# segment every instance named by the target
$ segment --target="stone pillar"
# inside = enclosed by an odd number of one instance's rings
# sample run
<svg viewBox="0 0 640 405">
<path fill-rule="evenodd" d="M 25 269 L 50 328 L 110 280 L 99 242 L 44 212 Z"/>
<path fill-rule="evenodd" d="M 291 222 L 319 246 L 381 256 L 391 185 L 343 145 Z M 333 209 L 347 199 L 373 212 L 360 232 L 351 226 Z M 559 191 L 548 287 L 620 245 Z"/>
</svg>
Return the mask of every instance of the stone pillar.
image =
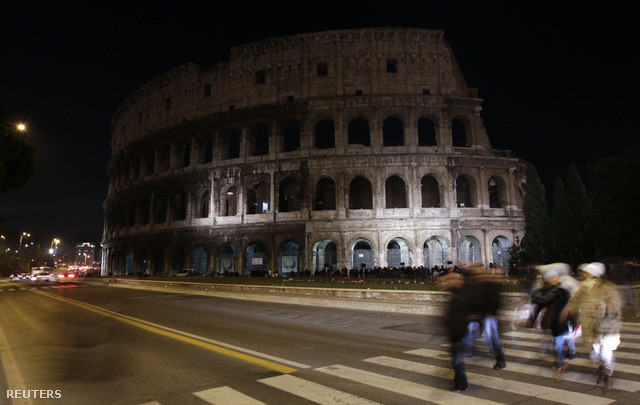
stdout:
<svg viewBox="0 0 640 405">
<path fill-rule="evenodd" d="M 268 214 L 269 213 L 270 213 L 272 217 L 272 219 L 275 223 L 276 213 L 276 195 L 275 186 L 276 188 L 275 181 L 275 175 L 274 170 L 271 170 L 269 174 L 270 182 L 269 206 Z"/>
<path fill-rule="evenodd" d="M 268 142 L 269 144 L 269 155 L 273 155 L 278 153 L 279 152 L 280 152 L 279 148 L 280 142 L 280 135 L 278 132 L 278 126 L 276 122 L 277 121 L 273 121 L 271 125 L 270 133 Z"/>
<path fill-rule="evenodd" d="M 477 206 L 481 208 L 488 208 L 490 207 L 486 174 L 486 170 L 483 166 L 479 168 L 478 179 L 479 183 L 477 187 L 477 194 L 478 202 Z"/>
<path fill-rule="evenodd" d="M 344 155 L 348 142 L 348 130 L 343 121 L 343 115 L 342 110 L 339 110 L 334 124 L 335 132 L 335 155 Z"/>
<path fill-rule="evenodd" d="M 249 147 L 248 149 L 248 143 L 247 128 L 243 127 L 241 131 L 240 150 L 239 154 L 241 159 L 243 160 L 247 159 Z"/>
<path fill-rule="evenodd" d="M 404 146 L 410 147 L 410 151 L 415 153 L 419 144 L 418 139 L 418 124 L 415 118 L 415 112 L 412 107 L 408 112 L 407 120 L 404 124 Z"/>
<path fill-rule="evenodd" d="M 488 230 L 483 229 L 483 239 L 481 249 L 481 255 L 484 267 L 488 267 L 489 263 L 493 261 L 492 246 Z"/>
<path fill-rule="evenodd" d="M 382 125 L 378 122 L 376 117 L 373 122 L 369 122 L 370 132 L 370 146 L 372 154 L 377 154 L 381 153 L 382 145 Z"/>
</svg>

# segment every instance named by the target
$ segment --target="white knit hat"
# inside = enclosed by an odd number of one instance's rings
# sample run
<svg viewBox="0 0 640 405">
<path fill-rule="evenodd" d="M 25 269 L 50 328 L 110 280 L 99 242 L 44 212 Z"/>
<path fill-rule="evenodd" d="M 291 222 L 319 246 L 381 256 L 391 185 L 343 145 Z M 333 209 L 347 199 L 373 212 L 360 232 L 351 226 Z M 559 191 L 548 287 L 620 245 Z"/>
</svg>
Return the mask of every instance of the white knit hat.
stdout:
<svg viewBox="0 0 640 405">
<path fill-rule="evenodd" d="M 543 273 L 542 276 L 544 280 L 548 280 L 552 277 L 561 275 L 559 271 L 556 269 L 552 269 Z"/>
<path fill-rule="evenodd" d="M 571 275 L 571 268 L 568 264 L 559 262 L 558 263 L 554 263 L 543 265 L 539 265 L 535 267 L 544 277 L 549 271 L 554 271 L 555 273 L 554 275 Z M 547 276 L 550 277 L 552 276 Z"/>
<path fill-rule="evenodd" d="M 586 272 L 597 278 L 598 278 L 602 277 L 605 273 L 606 272 L 606 268 L 604 264 L 602 263 L 596 262 L 592 262 L 583 268 L 582 271 Z"/>
</svg>

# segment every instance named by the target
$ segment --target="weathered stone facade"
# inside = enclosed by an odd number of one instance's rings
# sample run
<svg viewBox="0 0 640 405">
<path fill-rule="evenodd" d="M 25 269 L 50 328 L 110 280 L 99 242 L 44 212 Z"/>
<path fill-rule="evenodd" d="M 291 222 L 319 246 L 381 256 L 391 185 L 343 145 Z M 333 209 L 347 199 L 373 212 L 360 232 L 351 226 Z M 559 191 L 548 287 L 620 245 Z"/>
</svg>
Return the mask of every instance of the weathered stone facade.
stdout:
<svg viewBox="0 0 640 405">
<path fill-rule="evenodd" d="M 112 159 L 109 165 L 109 193 L 104 205 L 103 274 L 170 274 L 189 267 L 203 273 L 234 271 L 245 275 L 257 270 L 284 273 L 306 269 L 419 266 L 481 262 L 505 263 L 506 249 L 524 233 L 523 200 L 524 162 L 507 151 L 493 150 L 480 116 L 482 100 L 467 86 L 441 30 L 379 28 L 332 31 L 270 39 L 232 48 L 230 60 L 203 69 L 193 64 L 182 65 L 142 86 L 121 105 L 112 121 Z"/>
</svg>

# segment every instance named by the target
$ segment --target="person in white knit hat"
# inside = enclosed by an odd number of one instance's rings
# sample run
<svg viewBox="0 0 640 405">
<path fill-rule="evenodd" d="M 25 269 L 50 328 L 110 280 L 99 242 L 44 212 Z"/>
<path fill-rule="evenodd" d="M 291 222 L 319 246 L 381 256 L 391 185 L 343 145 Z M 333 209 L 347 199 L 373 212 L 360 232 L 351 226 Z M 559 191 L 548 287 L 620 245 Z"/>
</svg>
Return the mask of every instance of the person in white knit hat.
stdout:
<svg viewBox="0 0 640 405">
<path fill-rule="evenodd" d="M 553 338 L 553 342 L 557 363 L 554 367 L 556 371 L 554 378 L 556 382 L 561 382 L 562 373 L 568 368 L 568 361 L 575 358 L 575 343 L 571 335 L 573 324 L 566 319 L 560 321 L 561 314 L 570 297 L 570 293 L 566 289 L 561 286 L 560 277 L 563 273 L 562 266 L 550 267 L 546 266 L 536 266 L 538 270 L 543 267 L 542 276 L 545 281 L 544 285 L 532 299 L 532 304 L 534 309 L 529 324 L 533 326 L 540 313 L 543 312 L 541 326 L 551 331 Z M 568 350 L 566 357 L 563 352 L 565 342 Z"/>
<path fill-rule="evenodd" d="M 578 288 L 580 283 L 573 277 L 572 273 L 571 266 L 565 263 L 550 263 L 552 264 L 540 265 L 536 266 L 536 268 L 543 278 L 544 280 L 544 276 L 547 271 L 552 271 L 556 272 L 559 278 L 560 284 L 564 289 L 568 291 L 571 296 L 576 292 Z"/>
<path fill-rule="evenodd" d="M 597 384 L 604 381 L 603 393 L 611 392 L 612 384 L 611 376 L 614 370 L 614 362 L 613 353 L 620 343 L 620 332 L 621 324 L 618 320 L 621 313 L 621 301 L 615 284 L 602 278 L 605 274 L 606 268 L 603 263 L 594 262 L 583 267 L 584 279 L 575 293 L 571 298 L 562 313 L 561 320 L 569 316 L 578 314 L 578 321 L 582 327 L 583 344 L 591 345 L 592 350 L 590 357 L 598 367 Z"/>
</svg>

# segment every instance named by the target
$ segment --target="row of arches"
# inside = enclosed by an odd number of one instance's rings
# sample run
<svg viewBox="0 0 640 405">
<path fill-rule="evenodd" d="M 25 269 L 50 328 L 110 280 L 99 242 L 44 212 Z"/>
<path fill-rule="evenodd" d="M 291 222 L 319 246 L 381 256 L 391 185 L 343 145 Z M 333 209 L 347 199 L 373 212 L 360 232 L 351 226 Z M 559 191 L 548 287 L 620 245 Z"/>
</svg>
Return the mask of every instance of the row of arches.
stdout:
<svg viewBox="0 0 640 405">
<path fill-rule="evenodd" d="M 506 181 L 499 175 L 491 176 L 483 187 L 479 187 L 475 177 L 469 174 L 458 175 L 451 196 L 446 195 L 449 189 L 438 175 L 431 174 L 422 176 L 419 185 L 408 184 L 405 175 L 391 175 L 384 180 L 384 189 L 377 193 L 376 182 L 365 175 L 354 176 L 348 183 L 348 189 L 343 197 L 339 192 L 339 185 L 333 177 L 325 176 L 316 179 L 312 194 L 307 192 L 298 178 L 291 176 L 284 178 L 271 193 L 270 184 L 266 181 L 253 182 L 243 189 L 233 183 L 225 183 L 215 194 L 213 199 L 210 190 L 201 190 L 194 194 L 180 189 L 169 192 L 158 190 L 132 201 L 115 203 L 107 209 L 107 225 L 110 230 L 154 223 L 184 220 L 188 218 L 207 218 L 213 213 L 217 216 L 235 216 L 241 214 L 252 215 L 272 212 L 272 194 L 277 202 L 277 213 L 296 212 L 306 209 L 317 211 L 332 211 L 343 207 L 351 210 L 368 209 L 383 207 L 387 209 L 406 208 L 417 206 L 424 208 L 435 208 L 446 207 L 449 201 L 462 208 L 476 207 L 483 202 L 491 208 L 503 208 L 511 204 Z M 311 205 L 304 202 L 311 199 Z"/>
<path fill-rule="evenodd" d="M 188 252 L 183 245 L 178 244 L 167 250 L 160 246 L 123 251 L 116 249 L 106 252 L 113 275 L 142 274 L 146 273 L 155 276 L 170 276 L 175 275 L 184 268 L 192 268 L 200 275 L 225 274 L 236 274 L 246 276 L 278 275 L 285 276 L 298 274 L 307 269 L 300 245 L 295 240 L 286 240 L 273 252 L 260 241 L 251 242 L 242 253 L 235 244 L 227 242 L 213 249 L 203 244 L 197 244 Z M 392 238 L 387 244 L 383 252 L 376 252 L 373 244 L 368 238 L 356 238 L 351 244 L 344 257 L 337 247 L 335 241 L 329 238 L 320 239 L 311 247 L 310 264 L 314 273 L 333 271 L 345 266 L 355 269 L 372 269 L 377 266 L 395 268 L 421 266 L 427 268 L 449 266 L 453 263 L 462 266 L 484 261 L 481 242 L 473 236 L 465 236 L 457 242 L 457 257 L 453 257 L 452 248 L 442 236 L 431 236 L 423 242 L 419 264 L 410 242 L 401 237 Z M 493 239 L 487 259 L 498 266 L 508 269 L 510 241 L 504 236 L 498 236 Z"/>
<path fill-rule="evenodd" d="M 134 153 L 132 158 L 122 158 L 112 169 L 112 187 L 122 186 L 135 179 L 161 173 L 171 168 L 186 168 L 194 163 L 204 165 L 236 158 L 267 155 L 274 151 L 285 152 L 295 151 L 305 147 L 312 149 L 333 149 L 344 142 L 348 145 L 372 146 L 375 136 L 372 132 L 372 125 L 370 120 L 363 116 L 357 116 L 349 121 L 345 129 L 345 139 L 341 142 L 339 138 L 343 135 L 337 130 L 334 119 L 325 118 L 318 121 L 312 127 L 313 134 L 309 145 L 305 145 L 303 133 L 304 129 L 300 121 L 293 120 L 270 124 L 258 123 L 242 128 L 232 128 L 217 131 L 215 135 L 211 134 L 190 139 L 177 139 L 169 143 L 163 143 L 137 154 Z M 421 117 L 415 123 L 414 138 L 409 139 L 405 126 L 405 120 L 399 116 L 393 115 L 384 119 L 381 124 L 380 145 L 384 147 L 395 147 L 413 144 L 420 146 L 437 146 L 443 143 L 449 144 L 454 147 L 469 147 L 472 127 L 469 120 L 463 116 L 456 117 L 449 122 L 450 134 L 446 143 L 437 119 Z"/>
</svg>

